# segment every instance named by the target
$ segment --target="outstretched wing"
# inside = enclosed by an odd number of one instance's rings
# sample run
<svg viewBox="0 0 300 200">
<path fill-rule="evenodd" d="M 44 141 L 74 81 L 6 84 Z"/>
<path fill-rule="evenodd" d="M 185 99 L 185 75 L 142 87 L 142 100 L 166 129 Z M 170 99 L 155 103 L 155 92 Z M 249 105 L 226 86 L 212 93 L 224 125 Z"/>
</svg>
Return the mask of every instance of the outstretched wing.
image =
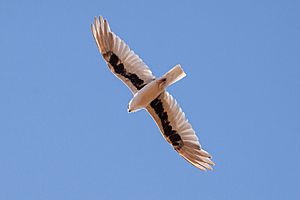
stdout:
<svg viewBox="0 0 300 200">
<path fill-rule="evenodd" d="M 202 149 L 194 130 L 191 125 L 185 117 L 185 114 L 184 114 L 174 98 L 166 91 L 162 93 L 147 106 L 147 110 L 153 118 L 157 124 L 160 130 L 165 138 L 174 148 L 180 155 L 193 165 L 201 170 L 212 169 L 211 165 L 214 165 L 210 158 L 211 158 L 210 154 Z"/>
<path fill-rule="evenodd" d="M 108 65 L 111 71 L 120 79 L 131 89 L 132 93 L 135 93 L 143 87 L 150 82 L 155 79 L 151 72 L 147 66 L 138 55 L 135 54 L 128 46 L 128 45 L 110 30 L 109 23 L 100 16 L 98 21 L 97 17 L 92 25 L 92 32 L 97 45 L 101 53 Z"/>
</svg>

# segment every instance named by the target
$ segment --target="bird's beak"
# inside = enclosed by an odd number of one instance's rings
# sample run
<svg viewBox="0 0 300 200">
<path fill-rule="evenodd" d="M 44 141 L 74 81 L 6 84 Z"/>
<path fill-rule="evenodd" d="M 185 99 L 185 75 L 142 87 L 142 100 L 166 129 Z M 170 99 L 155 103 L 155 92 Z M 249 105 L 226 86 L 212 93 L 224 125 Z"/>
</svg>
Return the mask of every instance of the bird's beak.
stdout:
<svg viewBox="0 0 300 200">
<path fill-rule="evenodd" d="M 129 109 L 129 103 L 127 106 L 128 113 L 132 112 L 131 111 L 131 109 Z"/>
</svg>

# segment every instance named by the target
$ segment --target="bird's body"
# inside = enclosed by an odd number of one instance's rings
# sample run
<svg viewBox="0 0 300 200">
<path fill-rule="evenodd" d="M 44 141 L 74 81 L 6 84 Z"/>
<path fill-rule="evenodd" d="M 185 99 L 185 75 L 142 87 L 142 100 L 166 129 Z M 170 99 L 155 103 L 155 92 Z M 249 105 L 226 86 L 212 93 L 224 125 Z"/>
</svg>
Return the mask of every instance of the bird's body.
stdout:
<svg viewBox="0 0 300 200">
<path fill-rule="evenodd" d="M 156 98 L 169 86 L 179 80 L 186 76 L 186 75 L 180 66 L 181 65 L 176 65 L 175 67 L 170 70 L 170 71 L 160 78 L 152 81 L 146 85 L 136 93 L 135 94 L 132 99 L 129 103 L 128 108 L 128 112 L 133 112 L 143 108 L 145 108 Z"/>
<path fill-rule="evenodd" d="M 112 73 L 125 83 L 134 95 L 128 106 L 128 111 L 130 112 L 145 108 L 155 121 L 165 139 L 169 142 L 178 153 L 189 162 L 196 167 L 203 170 L 208 169 L 212 169 L 211 166 L 215 164 L 210 160 L 211 155 L 202 149 L 194 130 L 174 98 L 165 89 L 170 85 L 183 78 L 185 74 L 180 65 L 176 66 L 160 78 L 155 78 L 146 64 L 117 36 L 111 31 L 107 21 L 100 17 L 99 20 L 95 18 L 95 22 L 92 26 L 93 35 L 97 45 L 103 57 L 107 63 Z"/>
<path fill-rule="evenodd" d="M 131 100 L 128 105 L 128 112 L 135 112 L 139 110 L 147 107 L 150 103 L 153 100 L 162 92 L 164 88 L 163 89 L 160 85 L 161 80 L 153 80 L 153 81 L 149 83 L 135 94 Z"/>
</svg>

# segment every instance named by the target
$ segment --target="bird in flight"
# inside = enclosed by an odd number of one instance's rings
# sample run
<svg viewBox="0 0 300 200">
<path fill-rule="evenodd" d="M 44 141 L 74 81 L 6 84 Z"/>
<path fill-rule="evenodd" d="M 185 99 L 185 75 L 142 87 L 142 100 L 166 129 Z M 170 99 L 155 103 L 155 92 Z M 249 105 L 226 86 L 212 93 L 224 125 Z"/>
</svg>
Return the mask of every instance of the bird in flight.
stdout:
<svg viewBox="0 0 300 200">
<path fill-rule="evenodd" d="M 128 112 L 134 112 L 141 109 L 146 109 L 155 121 L 166 141 L 172 145 L 173 147 L 183 158 L 196 167 L 202 170 L 211 169 L 214 164 L 211 160 L 211 156 L 209 153 L 202 149 L 197 136 L 191 125 L 185 117 L 184 113 L 175 100 L 166 90 L 167 87 L 186 76 L 180 65 L 177 65 L 160 78 L 156 78 L 145 63 L 129 48 L 127 44 L 114 33 L 110 29 L 108 22 L 100 16 L 98 20 L 96 17 L 92 26 L 92 33 L 98 48 L 112 73 L 123 82 L 126 84 L 133 94 L 133 97 L 129 103 L 128 108 Z"/>
</svg>

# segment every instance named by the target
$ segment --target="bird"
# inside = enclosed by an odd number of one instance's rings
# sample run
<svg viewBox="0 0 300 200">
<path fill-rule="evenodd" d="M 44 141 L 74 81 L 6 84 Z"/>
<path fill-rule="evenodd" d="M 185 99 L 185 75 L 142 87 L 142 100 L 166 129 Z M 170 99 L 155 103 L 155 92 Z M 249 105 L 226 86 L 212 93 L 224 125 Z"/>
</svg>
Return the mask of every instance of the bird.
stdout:
<svg viewBox="0 0 300 200">
<path fill-rule="evenodd" d="M 187 76 L 179 64 L 174 67 L 165 74 L 159 78 L 154 76 L 147 65 L 143 61 L 121 38 L 111 31 L 109 24 L 102 16 L 94 17 L 94 21 L 91 25 L 92 34 L 99 50 L 112 73 L 124 83 L 131 91 L 133 96 L 128 105 L 128 112 L 135 112 L 141 109 L 147 110 L 156 123 L 160 131 L 166 140 L 174 149 L 181 156 L 187 161 L 197 168 L 206 171 L 207 169 L 212 170 L 212 166 L 215 165 L 210 154 L 201 147 L 199 140 L 193 128 L 186 118 L 184 113 L 175 99 L 166 89 L 169 86 Z"/>
</svg>

